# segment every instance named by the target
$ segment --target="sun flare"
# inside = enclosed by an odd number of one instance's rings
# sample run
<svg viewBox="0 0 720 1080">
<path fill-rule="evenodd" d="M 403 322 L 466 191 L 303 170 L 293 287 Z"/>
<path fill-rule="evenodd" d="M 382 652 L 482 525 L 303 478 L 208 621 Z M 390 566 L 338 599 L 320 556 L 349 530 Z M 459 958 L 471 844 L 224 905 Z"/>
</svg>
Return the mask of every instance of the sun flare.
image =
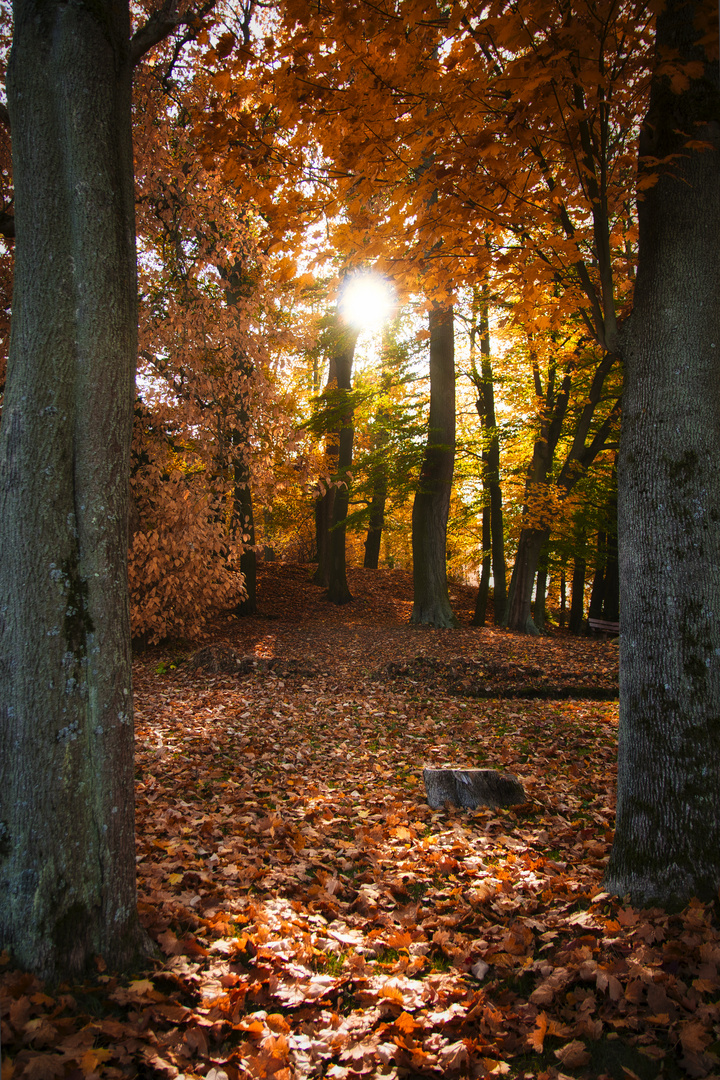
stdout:
<svg viewBox="0 0 720 1080">
<path fill-rule="evenodd" d="M 349 324 L 362 331 L 367 330 L 374 331 L 379 329 L 391 316 L 395 307 L 395 295 L 391 285 L 379 275 L 371 273 L 364 273 L 349 277 L 341 289 L 339 308 L 342 315 Z"/>
</svg>

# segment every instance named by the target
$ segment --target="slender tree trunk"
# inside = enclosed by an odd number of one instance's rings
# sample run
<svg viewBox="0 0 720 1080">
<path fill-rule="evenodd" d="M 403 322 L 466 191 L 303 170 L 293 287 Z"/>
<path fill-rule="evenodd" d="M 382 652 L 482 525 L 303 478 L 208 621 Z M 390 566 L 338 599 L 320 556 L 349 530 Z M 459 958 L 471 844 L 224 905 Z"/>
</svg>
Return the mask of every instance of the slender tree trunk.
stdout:
<svg viewBox="0 0 720 1080">
<path fill-rule="evenodd" d="M 127 572 L 128 476 L 133 407 L 137 325 L 131 128 L 131 70 L 128 57 L 129 11 L 124 0 L 97 0 L 92 4 L 16 0 L 14 39 L 8 73 L 8 103 L 12 124 L 17 244 L 11 349 L 0 439 L 0 942 L 20 965 L 50 979 L 81 977 L 99 954 L 112 967 L 128 966 L 146 946 L 137 919 L 135 881 L 133 723 Z"/>
<path fill-rule="evenodd" d="M 240 560 L 240 568 L 244 578 L 246 597 L 236 606 L 235 613 L 240 616 L 251 615 L 257 612 L 257 563 L 255 547 L 255 532 L 253 506 L 249 469 L 244 458 L 237 458 L 234 464 L 234 516 L 238 529 L 242 535 L 243 549 Z"/>
<path fill-rule="evenodd" d="M 560 602 L 559 625 L 561 629 L 564 629 L 566 621 L 567 606 L 566 585 L 566 569 L 563 565 L 560 575 Z"/>
<path fill-rule="evenodd" d="M 483 559 L 474 615 L 471 624 L 479 627 L 486 626 L 486 621 L 491 565 L 491 511 L 487 505 L 483 507 L 482 520 Z"/>
<path fill-rule="evenodd" d="M 414 599 L 411 622 L 439 627 L 455 627 L 459 624 L 452 611 L 448 595 L 446 569 L 446 532 L 454 467 L 455 445 L 455 383 L 453 307 L 435 307 L 430 312 L 430 409 L 428 438 L 418 487 L 413 504 L 412 525 Z"/>
<path fill-rule="evenodd" d="M 534 606 L 534 625 L 540 633 L 545 632 L 546 624 L 546 600 L 548 576 L 547 569 L 547 552 L 540 557 L 540 565 L 537 573 L 535 603 Z"/>
<path fill-rule="evenodd" d="M 602 617 L 604 595 L 605 567 L 607 556 L 607 536 L 603 529 L 598 529 L 596 564 L 590 601 L 588 617 L 598 619 Z"/>
<path fill-rule="evenodd" d="M 350 474 L 354 433 L 353 426 L 353 412 L 348 395 L 352 386 L 352 364 L 358 333 L 345 330 L 340 335 L 335 365 L 337 381 L 336 408 L 341 409 L 340 425 L 338 436 L 338 460 L 331 528 L 329 538 L 328 599 L 337 604 L 343 604 L 352 600 L 346 573 L 346 523 L 349 501 Z"/>
<path fill-rule="evenodd" d="M 568 628 L 570 633 L 578 635 L 582 634 L 584 629 L 584 600 L 586 569 L 586 559 L 582 555 L 577 555 L 574 560 L 574 568 L 572 584 L 572 594 Z"/>
<path fill-rule="evenodd" d="M 388 485 L 387 463 L 384 455 L 378 462 L 373 474 L 373 486 L 368 529 L 365 544 L 364 568 L 378 569 Z M 387 431 L 380 432 L 376 449 L 382 453 L 387 441 Z"/>
<path fill-rule="evenodd" d="M 333 519 L 336 490 L 331 478 L 337 472 L 339 455 L 339 435 L 334 429 L 326 433 L 325 466 L 327 475 L 326 486 L 316 498 L 315 511 L 317 567 L 313 579 L 315 583 L 327 587 L 329 583 L 330 563 L 330 531 Z M 337 359 L 332 351 L 329 360 L 326 394 L 330 393 L 337 385 Z"/>
<path fill-rule="evenodd" d="M 383 489 L 376 488 L 373 493 L 368 530 L 365 542 L 364 568 L 378 569 L 384 521 L 384 513 L 387 488 Z"/>
<path fill-rule="evenodd" d="M 641 906 L 658 903 L 669 908 L 685 904 L 692 896 L 715 901 L 720 883 L 720 519 L 720 384 L 717 377 L 720 344 L 720 93 L 717 58 L 709 61 L 696 45 L 700 4 L 668 0 L 657 20 L 658 67 L 652 81 L 649 111 L 641 136 L 640 154 L 651 156 L 658 183 L 644 191 L 639 206 L 639 263 L 633 312 L 622 342 L 626 371 L 619 470 L 619 550 L 621 603 L 619 768 L 616 832 L 606 879 L 607 888 Z M 675 94 L 660 71 L 667 55 L 706 62 L 703 78 L 690 79 L 686 90 Z M 686 147 L 687 136 L 707 142 L 706 149 Z"/>
<path fill-rule="evenodd" d="M 602 617 L 608 621 L 618 622 L 620 617 L 619 604 L 619 578 L 617 532 L 612 532 L 608 537 L 607 560 L 603 588 L 603 604 Z"/>
<path fill-rule="evenodd" d="M 603 594 L 603 608 L 602 617 L 610 621 L 618 622 L 620 617 L 619 606 L 618 526 L 618 513 L 617 473 L 615 469 L 614 474 L 614 483 L 608 506 L 608 523 L 607 552 Z"/>
<path fill-rule="evenodd" d="M 315 504 L 316 542 L 317 567 L 313 577 L 315 583 L 326 587 L 329 583 L 329 571 L 330 549 L 329 545 L 330 531 L 332 523 L 336 490 L 331 483 L 322 493 L 317 496 Z M 339 448 L 339 443 L 334 443 L 334 449 Z M 326 458 L 329 462 L 329 453 Z"/>
<path fill-rule="evenodd" d="M 507 601 L 506 572 L 502 499 L 500 480 L 500 449 L 494 398 L 494 379 L 491 360 L 491 346 L 489 328 L 489 305 L 486 292 L 482 295 L 478 289 L 475 294 L 476 311 L 479 315 L 478 321 L 471 330 L 471 348 L 472 378 L 478 393 L 476 408 L 482 422 L 485 436 L 485 443 L 482 455 L 483 469 L 483 486 L 490 505 L 488 549 L 492 551 L 493 598 L 494 620 L 497 624 L 504 618 Z M 487 594 L 483 599 L 478 595 L 473 625 L 485 625 L 475 621 L 487 609 Z M 478 331 L 480 338 L 481 369 L 478 373 L 475 361 L 475 342 Z"/>
<path fill-rule="evenodd" d="M 493 598 L 495 622 L 499 621 L 504 615 L 507 602 L 506 569 L 502 495 L 500 480 L 500 443 L 495 411 L 494 390 L 494 379 L 491 360 L 488 304 L 486 299 L 481 309 L 480 330 L 483 416 L 487 438 L 485 456 L 485 473 L 490 501 L 490 528 L 492 552 Z"/>
</svg>

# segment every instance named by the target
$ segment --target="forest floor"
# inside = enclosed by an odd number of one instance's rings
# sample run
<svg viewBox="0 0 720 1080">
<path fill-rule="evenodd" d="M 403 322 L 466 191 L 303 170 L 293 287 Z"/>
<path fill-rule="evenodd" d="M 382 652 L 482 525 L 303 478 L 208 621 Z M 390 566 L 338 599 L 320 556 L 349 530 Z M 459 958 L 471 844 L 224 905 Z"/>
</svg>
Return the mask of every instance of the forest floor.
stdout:
<svg viewBox="0 0 720 1080">
<path fill-rule="evenodd" d="M 412 581 L 402 571 L 350 571 L 353 602 L 340 608 L 328 605 L 306 566 L 262 565 L 257 617 L 213 622 L 203 642 L 147 649 L 135 659 L 138 884 L 141 919 L 157 945 L 158 961 L 131 977 L 117 977 L 97 958 L 97 976 L 82 985 L 47 988 L 0 957 L 3 1080 L 157 1077 L 216 1080 L 390 1077 L 605 1077 L 620 1080 L 720 1076 L 720 925 L 716 908 L 695 902 L 680 914 L 639 910 L 603 892 L 602 879 L 612 840 L 617 726 L 617 644 L 558 635 L 534 639 L 471 626 L 473 590 L 452 588 L 461 629 L 440 631 L 408 626 Z M 421 779 L 423 766 L 444 764 L 511 771 L 524 784 L 526 802 L 508 809 L 430 809 Z"/>
</svg>

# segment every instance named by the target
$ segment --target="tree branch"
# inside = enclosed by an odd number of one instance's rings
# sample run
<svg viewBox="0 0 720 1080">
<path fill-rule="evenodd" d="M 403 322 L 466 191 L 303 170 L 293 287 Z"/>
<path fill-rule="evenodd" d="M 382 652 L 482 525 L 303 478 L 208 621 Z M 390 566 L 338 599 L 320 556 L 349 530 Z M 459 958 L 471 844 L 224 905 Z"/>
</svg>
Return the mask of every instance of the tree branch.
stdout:
<svg viewBox="0 0 720 1080">
<path fill-rule="evenodd" d="M 196 9 L 192 9 L 182 15 L 177 11 L 179 0 L 165 0 L 163 6 L 152 14 L 148 20 L 135 32 L 130 42 L 130 58 L 131 66 L 135 67 L 146 53 L 169 36 L 180 26 L 198 26 L 209 12 L 216 6 L 217 0 L 207 0 Z"/>
</svg>

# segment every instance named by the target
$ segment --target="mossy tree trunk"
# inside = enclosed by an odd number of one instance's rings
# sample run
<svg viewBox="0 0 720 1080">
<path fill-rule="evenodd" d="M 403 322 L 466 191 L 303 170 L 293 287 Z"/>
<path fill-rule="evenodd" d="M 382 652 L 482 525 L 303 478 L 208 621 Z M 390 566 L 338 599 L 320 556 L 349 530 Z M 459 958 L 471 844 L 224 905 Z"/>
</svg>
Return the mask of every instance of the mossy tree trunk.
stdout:
<svg viewBox="0 0 720 1080">
<path fill-rule="evenodd" d="M 454 320 L 452 307 L 435 305 L 431 309 L 429 318 L 430 340 L 430 408 L 428 437 L 418 485 L 413 504 L 412 529 L 414 601 L 410 622 L 438 627 L 456 627 L 458 622 L 451 608 L 448 593 L 446 567 L 446 536 L 455 458 L 455 399 Z"/>
<path fill-rule="evenodd" d="M 128 966 L 146 947 L 136 912 L 132 687 L 127 579 L 128 484 L 137 329 L 128 0 L 97 0 L 93 3 L 15 0 L 13 43 L 8 72 L 8 104 L 12 125 L 17 240 L 11 345 L 0 439 L 0 947 L 9 949 L 18 964 L 51 979 L 80 977 L 102 955 L 110 967 Z"/>
<path fill-rule="evenodd" d="M 622 341 L 625 375 L 619 478 L 619 551 L 621 610 L 619 771 L 616 830 L 605 886 L 638 906 L 657 904 L 676 908 L 694 896 L 715 901 L 720 883 L 720 383 L 718 376 L 720 333 L 720 105 L 717 58 L 709 61 L 696 43 L 700 4 L 669 0 L 657 20 L 658 69 L 653 76 L 649 112 L 641 134 L 640 152 L 659 177 L 639 202 L 639 262 L 633 313 Z M 700 59 L 705 73 L 676 94 L 660 71 L 666 55 L 677 55 L 679 64 Z M 706 149 L 685 146 L 688 135 L 707 144 Z"/>
</svg>

